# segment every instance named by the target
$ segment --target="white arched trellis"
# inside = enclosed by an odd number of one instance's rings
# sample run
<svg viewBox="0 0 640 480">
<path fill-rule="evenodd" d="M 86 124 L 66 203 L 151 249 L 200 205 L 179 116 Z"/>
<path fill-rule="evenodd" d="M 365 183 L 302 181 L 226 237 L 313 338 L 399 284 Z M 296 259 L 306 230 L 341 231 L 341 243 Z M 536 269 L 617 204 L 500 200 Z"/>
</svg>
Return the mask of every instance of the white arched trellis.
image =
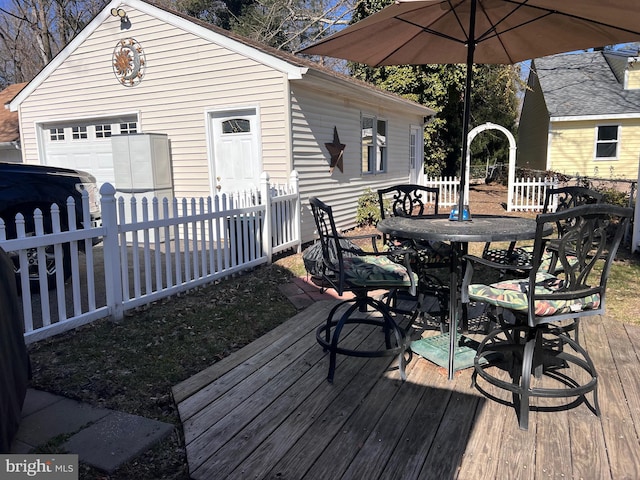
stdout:
<svg viewBox="0 0 640 480">
<path fill-rule="evenodd" d="M 490 122 L 476 127 L 469 132 L 467 138 L 469 147 L 475 137 L 480 133 L 486 130 L 493 129 L 501 131 L 508 138 L 510 147 L 509 148 L 508 190 L 507 211 L 511 211 L 513 208 L 513 186 L 515 182 L 516 146 L 516 142 L 512 133 L 504 127 Z M 466 178 L 469 179 L 470 169 L 470 147 L 467 151 L 466 160 Z M 469 182 L 465 186 L 465 204 L 469 204 Z"/>
</svg>

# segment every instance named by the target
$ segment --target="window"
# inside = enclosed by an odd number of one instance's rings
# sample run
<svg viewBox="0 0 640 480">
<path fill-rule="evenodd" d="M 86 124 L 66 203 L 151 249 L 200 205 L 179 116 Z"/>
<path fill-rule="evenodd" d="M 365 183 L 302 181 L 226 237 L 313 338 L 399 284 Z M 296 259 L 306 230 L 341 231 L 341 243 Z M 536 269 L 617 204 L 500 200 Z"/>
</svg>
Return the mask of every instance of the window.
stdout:
<svg viewBox="0 0 640 480">
<path fill-rule="evenodd" d="M 123 134 L 130 134 L 137 133 L 137 122 L 128 122 L 124 123 L 120 123 L 120 133 Z"/>
<path fill-rule="evenodd" d="M 238 118 L 227 120 L 222 122 L 222 134 L 245 133 L 250 133 L 250 121 L 247 119 Z"/>
<path fill-rule="evenodd" d="M 72 139 L 76 140 L 83 139 L 87 139 L 87 127 L 85 126 L 74 126 L 76 127 L 72 127 Z"/>
<path fill-rule="evenodd" d="M 387 135 L 387 122 L 370 116 L 362 116 L 361 126 L 362 148 L 362 173 L 380 173 L 386 171 L 387 155 L 387 145 L 386 141 Z"/>
<path fill-rule="evenodd" d="M 619 125 L 606 125 L 597 127 L 596 151 L 595 155 L 596 159 L 612 159 L 617 158 L 619 131 Z"/>
<path fill-rule="evenodd" d="M 96 138 L 106 138 L 111 137 L 112 133 L 110 124 L 101 124 L 95 126 L 96 136 Z"/>
<path fill-rule="evenodd" d="M 63 141 L 65 140 L 64 129 L 62 128 L 51 128 L 50 131 L 50 140 L 53 141 Z"/>
</svg>

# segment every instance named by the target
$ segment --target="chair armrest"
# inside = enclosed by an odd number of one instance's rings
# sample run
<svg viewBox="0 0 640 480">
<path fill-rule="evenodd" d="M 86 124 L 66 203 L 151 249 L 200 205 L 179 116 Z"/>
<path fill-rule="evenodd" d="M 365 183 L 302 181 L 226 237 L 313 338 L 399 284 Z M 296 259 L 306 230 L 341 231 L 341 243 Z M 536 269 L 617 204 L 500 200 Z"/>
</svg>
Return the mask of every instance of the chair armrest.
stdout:
<svg viewBox="0 0 640 480">
<path fill-rule="evenodd" d="M 371 240 L 373 252 L 377 253 L 379 252 L 377 244 L 377 241 L 383 237 L 379 234 L 363 234 L 361 235 L 341 235 L 340 237 L 351 241 L 355 240 L 364 239 L 369 239 Z"/>
<path fill-rule="evenodd" d="M 490 260 L 476 256 L 472 255 L 464 255 L 462 258 L 467 261 L 468 264 L 473 263 L 480 264 L 497 270 L 504 271 L 510 271 L 508 270 L 516 271 L 531 270 L 533 266 L 529 265 L 514 265 L 502 263 L 494 262 Z"/>
</svg>

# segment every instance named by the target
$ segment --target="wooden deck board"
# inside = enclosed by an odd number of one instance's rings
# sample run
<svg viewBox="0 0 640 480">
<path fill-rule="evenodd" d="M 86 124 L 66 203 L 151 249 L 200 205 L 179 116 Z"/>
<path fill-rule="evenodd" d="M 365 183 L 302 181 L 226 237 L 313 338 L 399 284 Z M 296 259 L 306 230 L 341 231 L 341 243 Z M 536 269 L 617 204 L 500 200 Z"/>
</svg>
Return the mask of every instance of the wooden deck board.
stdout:
<svg viewBox="0 0 640 480">
<path fill-rule="evenodd" d="M 597 319 L 587 322 L 582 322 L 588 327 L 581 330 L 584 334 L 586 347 L 598 371 L 598 394 L 601 411 L 601 423 L 603 428 L 606 450 L 592 454 L 606 455 L 613 479 L 632 478 L 640 478 L 640 449 L 638 443 L 638 438 L 629 407 L 627 403 L 624 389 L 613 358 L 612 349 L 622 348 L 626 339 L 608 334 L 609 322 L 604 322 Z"/>
<path fill-rule="evenodd" d="M 585 403 L 564 411 L 547 411 L 552 400 L 537 401 L 542 411 L 531 411 L 529 431 L 520 431 L 513 407 L 490 400 L 471 386 L 471 368 L 457 373 L 455 379 L 449 382 L 443 369 L 415 355 L 407 367 L 407 382 L 400 382 L 395 357 L 363 358 L 339 356 L 334 384 L 327 383 L 328 356 L 315 341 L 315 328 L 325 319 L 332 302 L 318 302 L 267 335 L 173 388 L 183 424 L 190 473 L 193 479 L 335 479 L 340 478 L 395 479 L 433 479 L 640 478 L 639 408 L 640 404 L 640 327 L 620 324 L 608 319 L 582 321 L 581 338 L 598 368 L 601 417 L 595 416 Z M 383 341 L 378 331 L 355 328 L 345 340 L 367 348 L 375 348 Z"/>
</svg>

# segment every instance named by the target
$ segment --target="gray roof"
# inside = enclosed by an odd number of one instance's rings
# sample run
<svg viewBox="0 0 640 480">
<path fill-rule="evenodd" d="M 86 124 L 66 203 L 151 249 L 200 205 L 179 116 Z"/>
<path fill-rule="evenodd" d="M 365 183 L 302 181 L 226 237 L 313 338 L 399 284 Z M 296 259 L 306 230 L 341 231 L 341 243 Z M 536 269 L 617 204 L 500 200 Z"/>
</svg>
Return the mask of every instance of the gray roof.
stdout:
<svg viewBox="0 0 640 480">
<path fill-rule="evenodd" d="M 597 51 L 572 54 L 564 54 L 535 59 L 532 64 L 537 74 L 550 117 L 640 114 L 640 90 L 624 90 L 623 84 L 619 82 L 606 59 L 604 52 Z"/>
</svg>

